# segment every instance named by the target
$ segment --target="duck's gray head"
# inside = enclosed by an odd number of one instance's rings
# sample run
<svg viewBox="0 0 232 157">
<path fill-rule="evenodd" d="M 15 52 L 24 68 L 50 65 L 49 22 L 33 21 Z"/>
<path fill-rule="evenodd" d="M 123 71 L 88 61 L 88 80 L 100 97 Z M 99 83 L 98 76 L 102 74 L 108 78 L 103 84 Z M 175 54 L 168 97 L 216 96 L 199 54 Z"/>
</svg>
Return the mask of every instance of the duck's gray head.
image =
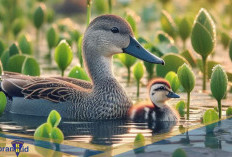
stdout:
<svg viewBox="0 0 232 157">
<path fill-rule="evenodd" d="M 83 41 L 83 45 L 84 53 L 88 53 L 86 51 L 88 48 L 88 52 L 100 53 L 99 55 L 107 57 L 109 57 L 115 54 L 122 53 L 126 53 L 143 60 L 149 62 L 159 64 L 164 64 L 164 61 L 146 50 L 140 45 L 134 37 L 133 32 L 130 26 L 125 20 L 118 16 L 112 15 L 103 15 L 94 19 L 89 25 L 85 33 Z"/>
</svg>

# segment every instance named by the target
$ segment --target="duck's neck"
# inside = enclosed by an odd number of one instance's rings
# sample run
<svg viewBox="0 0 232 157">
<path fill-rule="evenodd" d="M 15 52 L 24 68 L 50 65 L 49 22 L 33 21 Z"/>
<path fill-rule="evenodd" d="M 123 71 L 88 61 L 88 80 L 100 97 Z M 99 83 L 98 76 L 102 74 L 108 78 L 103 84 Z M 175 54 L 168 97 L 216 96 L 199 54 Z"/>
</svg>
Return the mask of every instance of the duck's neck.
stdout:
<svg viewBox="0 0 232 157">
<path fill-rule="evenodd" d="M 92 81 L 94 86 L 96 86 L 100 83 L 105 80 L 114 79 L 113 73 L 112 70 L 112 61 L 111 63 L 112 57 L 105 57 L 98 54 L 100 53 L 96 52 L 91 52 L 91 55 L 86 54 L 82 57 L 84 57 L 86 69 L 88 70 L 88 73 Z"/>
</svg>

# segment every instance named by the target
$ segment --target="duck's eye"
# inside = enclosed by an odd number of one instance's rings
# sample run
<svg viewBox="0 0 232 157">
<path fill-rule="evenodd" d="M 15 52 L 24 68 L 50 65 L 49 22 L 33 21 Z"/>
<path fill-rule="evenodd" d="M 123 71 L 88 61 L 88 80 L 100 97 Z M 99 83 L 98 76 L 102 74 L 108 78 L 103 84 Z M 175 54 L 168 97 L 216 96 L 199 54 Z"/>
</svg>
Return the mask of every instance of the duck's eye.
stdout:
<svg viewBox="0 0 232 157">
<path fill-rule="evenodd" d="M 119 29 L 116 27 L 114 27 L 110 30 L 114 33 L 119 33 Z"/>
</svg>

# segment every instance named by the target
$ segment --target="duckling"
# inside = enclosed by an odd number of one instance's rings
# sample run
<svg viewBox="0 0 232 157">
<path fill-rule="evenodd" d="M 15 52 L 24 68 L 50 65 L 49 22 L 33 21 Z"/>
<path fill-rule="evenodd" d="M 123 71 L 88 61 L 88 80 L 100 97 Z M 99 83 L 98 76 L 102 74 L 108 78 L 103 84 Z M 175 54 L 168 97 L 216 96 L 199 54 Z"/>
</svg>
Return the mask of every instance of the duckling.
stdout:
<svg viewBox="0 0 232 157">
<path fill-rule="evenodd" d="M 169 82 L 164 79 L 155 79 L 150 82 L 148 88 L 149 86 L 149 94 L 151 103 L 144 103 L 131 107 L 129 111 L 129 118 L 134 121 L 142 122 L 147 121 L 178 121 L 179 119 L 179 115 L 170 107 L 165 102 L 172 98 L 179 98 L 179 95 L 175 94 L 171 89 Z"/>
<path fill-rule="evenodd" d="M 83 43 L 83 58 L 86 69 L 91 80 L 91 83 L 84 82 L 80 80 L 55 77 L 48 78 L 38 77 L 34 77 L 17 74 L 6 73 L 2 75 L 1 90 L 5 92 L 12 100 L 8 105 L 6 112 L 28 115 L 43 116 L 47 116 L 51 110 L 55 109 L 60 113 L 63 118 L 83 120 L 94 120 L 117 119 L 122 119 L 127 117 L 127 113 L 132 104 L 131 100 L 127 95 L 125 91 L 114 77 L 111 66 L 112 62 L 112 57 L 114 54 L 125 53 L 154 64 L 164 64 L 164 61 L 143 48 L 134 37 L 131 27 L 125 20 L 118 16 L 112 15 L 101 15 L 103 16 L 96 17 L 89 25 L 84 34 Z"/>
</svg>

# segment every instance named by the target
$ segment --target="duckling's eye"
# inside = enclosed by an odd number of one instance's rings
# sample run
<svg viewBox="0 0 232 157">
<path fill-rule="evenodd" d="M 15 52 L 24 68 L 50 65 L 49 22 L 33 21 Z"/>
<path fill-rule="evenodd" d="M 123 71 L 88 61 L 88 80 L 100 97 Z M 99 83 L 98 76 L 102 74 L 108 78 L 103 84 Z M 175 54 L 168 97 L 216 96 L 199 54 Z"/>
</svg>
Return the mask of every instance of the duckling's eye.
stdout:
<svg viewBox="0 0 232 157">
<path fill-rule="evenodd" d="M 114 27 L 110 30 L 114 33 L 119 33 L 119 29 L 116 27 Z"/>
</svg>

